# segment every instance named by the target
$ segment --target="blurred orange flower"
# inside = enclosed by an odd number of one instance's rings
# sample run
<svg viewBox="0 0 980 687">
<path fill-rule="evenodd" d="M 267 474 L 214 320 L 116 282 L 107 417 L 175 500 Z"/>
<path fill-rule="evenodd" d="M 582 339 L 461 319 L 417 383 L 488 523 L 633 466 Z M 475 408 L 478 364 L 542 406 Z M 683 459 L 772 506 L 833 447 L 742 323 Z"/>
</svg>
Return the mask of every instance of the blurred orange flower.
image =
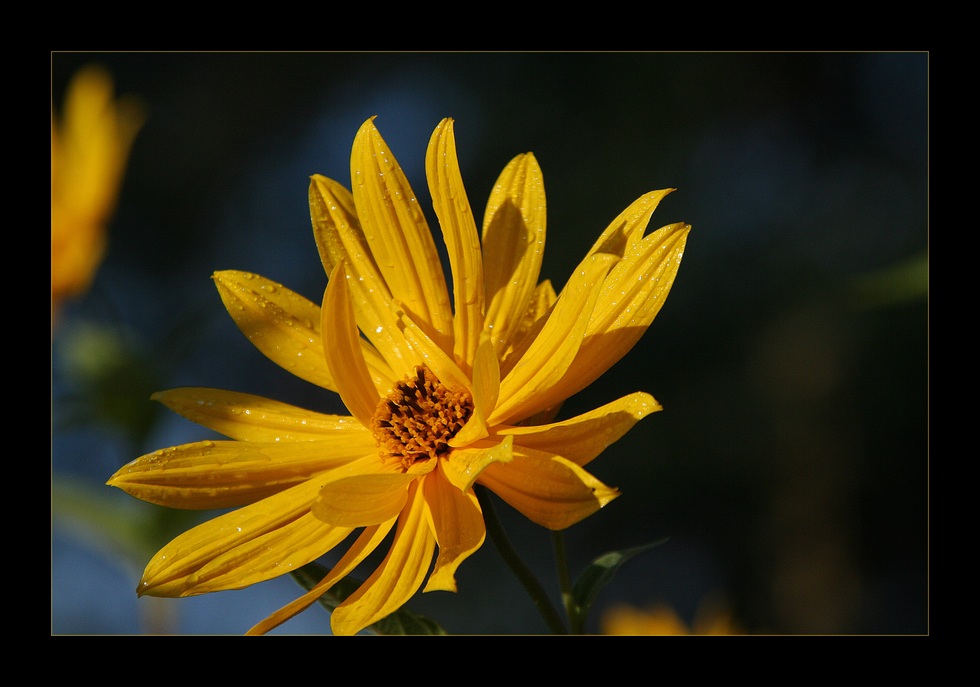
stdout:
<svg viewBox="0 0 980 687">
<path fill-rule="evenodd" d="M 688 626 L 667 604 L 658 604 L 646 609 L 639 609 L 626 605 L 618 605 L 613 607 L 604 614 L 601 621 L 601 632 L 605 635 L 651 636 L 656 635 L 738 635 L 745 634 L 734 621 L 729 611 L 721 605 L 705 602 L 699 607 L 692 625 Z"/>
<path fill-rule="evenodd" d="M 144 121 L 144 108 L 138 100 L 131 96 L 114 100 L 112 78 L 102 67 L 91 65 L 80 70 L 72 79 L 65 98 L 61 121 L 57 121 L 52 101 L 51 135 L 51 221 L 52 231 L 51 254 L 52 326 L 63 300 L 87 292 L 104 255 L 107 222 L 115 210 L 122 179 L 133 141 Z"/>
</svg>

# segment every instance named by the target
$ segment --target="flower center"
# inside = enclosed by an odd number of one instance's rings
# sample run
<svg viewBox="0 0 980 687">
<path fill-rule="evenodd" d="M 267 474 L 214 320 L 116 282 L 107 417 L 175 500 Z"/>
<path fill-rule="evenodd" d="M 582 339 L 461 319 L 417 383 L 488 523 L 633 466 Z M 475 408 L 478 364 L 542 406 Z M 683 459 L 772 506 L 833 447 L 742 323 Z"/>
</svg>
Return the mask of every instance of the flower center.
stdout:
<svg viewBox="0 0 980 687">
<path fill-rule="evenodd" d="M 473 412 L 473 400 L 467 392 L 450 390 L 425 366 L 416 366 L 415 375 L 396 384 L 394 390 L 379 402 L 372 420 L 373 433 L 379 444 L 382 459 L 386 461 L 390 457 L 398 459 L 406 470 L 416 462 L 445 455 L 450 451 L 449 440 L 459 432 Z"/>
</svg>

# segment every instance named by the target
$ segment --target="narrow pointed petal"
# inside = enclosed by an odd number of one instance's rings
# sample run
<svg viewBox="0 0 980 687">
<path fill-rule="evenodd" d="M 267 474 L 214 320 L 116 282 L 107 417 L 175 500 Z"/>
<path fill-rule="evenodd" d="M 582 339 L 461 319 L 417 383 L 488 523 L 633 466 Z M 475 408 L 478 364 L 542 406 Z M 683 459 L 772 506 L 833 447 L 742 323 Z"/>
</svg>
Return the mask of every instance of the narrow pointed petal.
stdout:
<svg viewBox="0 0 980 687">
<path fill-rule="evenodd" d="M 645 332 L 659 312 L 671 289 L 682 258 L 690 226 L 678 223 L 664 227 L 631 245 L 624 256 L 609 273 L 603 285 L 587 329 L 585 338 L 576 358 L 555 390 L 556 394 L 567 398 L 589 385 L 628 353 Z"/>
<path fill-rule="evenodd" d="M 616 259 L 606 254 L 596 254 L 585 261 L 569 280 L 546 323 L 520 360 L 501 382 L 499 401 L 489 420 L 490 425 L 512 423 L 555 404 L 565 398 L 555 396 L 551 391 L 562 379 L 580 347 L 592 309 L 599 294 L 599 286 Z"/>
<path fill-rule="evenodd" d="M 429 368 L 446 386 L 457 389 L 461 388 L 470 389 L 471 384 L 467 374 L 459 367 L 449 353 L 439 347 L 413 319 L 407 312 L 401 312 L 399 319 L 399 328 L 411 351 L 411 358 L 412 368 L 417 365 L 423 365 Z"/>
<path fill-rule="evenodd" d="M 231 270 L 214 272 L 213 278 L 226 308 L 243 334 L 268 358 L 291 373 L 323 388 L 336 391 L 334 380 L 321 354 L 320 310 L 318 306 L 282 285 L 255 274 Z"/>
<path fill-rule="evenodd" d="M 327 471 L 347 465 L 367 454 L 376 454 L 375 442 L 366 432 L 344 440 L 263 443 L 232 441 L 203 441 L 160 450 L 145 455 L 120 468 L 106 483 L 147 502 L 181 509 L 212 509 L 232 507 L 255 502 Z"/>
<path fill-rule="evenodd" d="M 598 252 L 613 254 L 622 257 L 631 246 L 641 240 L 653 213 L 663 198 L 676 189 L 669 188 L 648 193 L 636 200 L 614 219 L 593 245 L 586 257 Z"/>
<path fill-rule="evenodd" d="M 460 431 L 449 442 L 449 446 L 462 447 L 489 435 L 487 420 L 495 407 L 499 396 L 500 378 L 499 366 L 489 334 L 485 332 L 481 336 L 481 341 L 474 359 L 471 389 L 474 407 L 471 417 Z"/>
<path fill-rule="evenodd" d="M 426 174 L 435 212 L 440 224 L 450 263 L 454 288 L 454 353 L 464 372 L 469 373 L 483 327 L 484 287 L 483 262 L 479 236 L 462 180 L 457 156 L 452 119 L 446 118 L 441 121 L 432 134 L 426 156 Z"/>
<path fill-rule="evenodd" d="M 452 313 L 444 275 L 433 238 L 417 199 L 397 161 L 375 126 L 372 118 L 364 123 L 355 137 L 351 158 L 352 189 L 358 217 L 374 258 L 391 292 L 404 301 L 414 317 L 440 345 L 444 350 L 452 350 Z"/>
<path fill-rule="evenodd" d="M 438 554 L 434 567 L 423 592 L 439 590 L 457 592 L 455 572 L 460 564 L 482 546 L 486 535 L 486 530 L 478 500 L 472 491 L 461 492 L 437 470 L 429 475 L 422 486 L 438 548 Z"/>
<path fill-rule="evenodd" d="M 309 480 L 251 505 L 227 513 L 195 527 L 174 539 L 157 553 L 146 568 L 137 592 L 154 596 L 187 596 L 226 589 L 236 589 L 277 576 L 307 563 L 322 555 L 345 539 L 353 529 L 332 526 L 317 520 L 308 510 L 320 487 L 318 480 Z"/>
<path fill-rule="evenodd" d="M 510 343 L 502 348 L 496 348 L 500 357 L 500 367 L 501 377 L 505 377 L 521 358 L 547 321 L 547 317 L 558 299 L 550 280 L 544 280 L 536 288 L 529 303 L 528 308 L 519 324 L 514 330 Z"/>
<path fill-rule="evenodd" d="M 510 344 L 523 318 L 538 281 L 544 251 L 546 227 L 545 194 L 542 174 L 534 154 L 528 153 L 515 157 L 502 172 L 492 190 L 485 213 L 482 234 L 487 300 L 486 324 L 493 334 L 493 340 L 498 349 L 504 349 Z"/>
<path fill-rule="evenodd" d="M 409 487 L 408 503 L 399 516 L 397 528 L 390 548 L 384 560 L 366 581 L 331 614 L 331 627 L 335 635 L 351 635 L 394 612 L 407 602 L 420 587 L 431 564 L 435 546 L 435 539 L 426 520 L 426 510 L 420 484 L 418 480 Z"/>
<path fill-rule="evenodd" d="M 240 441 L 253 442 L 287 442 L 331 439 L 339 443 L 355 442 L 366 447 L 373 440 L 368 430 L 351 417 L 318 413 L 255 395 L 200 387 L 185 387 L 152 394 L 151 399 L 159 401 L 171 410 L 198 424 Z"/>
<path fill-rule="evenodd" d="M 561 530 L 574 524 L 603 507 L 619 495 L 619 491 L 605 485 L 581 467 L 559 456 L 514 446 L 514 461 L 506 464 L 491 463 L 481 474 L 477 481 L 490 489 L 510 505 L 537 524 L 552 530 Z"/>
<path fill-rule="evenodd" d="M 481 442 L 468 448 L 456 449 L 452 452 L 448 460 L 441 461 L 440 465 L 446 479 L 460 491 L 465 492 L 469 490 L 485 468 L 492 463 L 509 463 L 513 458 L 513 436 L 508 436 L 499 441 L 487 442 Z"/>
<path fill-rule="evenodd" d="M 356 325 L 343 263 L 339 263 L 330 277 L 325 293 L 322 311 L 324 332 L 323 349 L 327 365 L 333 372 L 337 389 L 345 405 L 363 426 L 369 427 L 380 396 L 367 367 L 361 348 L 361 338 Z"/>
<path fill-rule="evenodd" d="M 543 451 L 559 455 L 581 466 L 585 465 L 627 433 L 637 422 L 651 413 L 662 410 L 662 406 L 648 393 L 636 392 L 588 412 L 560 422 L 544 425 L 497 428 L 499 435 L 512 436 L 519 447 Z"/>
<path fill-rule="evenodd" d="M 246 635 L 260 635 L 265 634 L 303 611 L 314 603 L 335 584 L 348 574 L 381 544 L 397 520 L 392 519 L 384 524 L 366 527 L 326 576 L 305 594 L 272 614 L 249 630 Z"/>
<path fill-rule="evenodd" d="M 326 277 L 332 273 L 338 262 L 345 260 L 350 264 L 363 261 L 361 271 L 369 274 L 373 272 L 378 275 L 375 282 L 387 290 L 377 270 L 358 220 L 352 194 L 338 182 L 332 179 L 317 174 L 310 177 L 311 181 L 308 191 L 308 195 L 314 236 Z"/>
</svg>

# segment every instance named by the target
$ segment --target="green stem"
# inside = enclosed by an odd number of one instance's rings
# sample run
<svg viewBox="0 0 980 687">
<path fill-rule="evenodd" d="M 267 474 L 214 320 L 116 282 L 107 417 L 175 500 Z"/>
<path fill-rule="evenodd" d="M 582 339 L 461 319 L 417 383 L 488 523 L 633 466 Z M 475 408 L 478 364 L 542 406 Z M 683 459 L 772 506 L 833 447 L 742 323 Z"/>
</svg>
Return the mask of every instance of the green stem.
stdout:
<svg viewBox="0 0 980 687">
<path fill-rule="evenodd" d="M 530 570 L 523 562 L 509 540 L 496 514 L 489 492 L 482 485 L 475 485 L 474 489 L 482 509 L 488 533 L 496 548 L 530 596 L 553 634 L 568 634 L 560 616 L 551 603 L 546 592 Z"/>
<path fill-rule="evenodd" d="M 569 622 L 572 634 L 584 634 L 584 614 L 574 598 L 572 582 L 569 572 L 566 551 L 561 531 L 552 531 L 552 537 L 556 560 L 556 565 L 562 599 Z"/>
</svg>

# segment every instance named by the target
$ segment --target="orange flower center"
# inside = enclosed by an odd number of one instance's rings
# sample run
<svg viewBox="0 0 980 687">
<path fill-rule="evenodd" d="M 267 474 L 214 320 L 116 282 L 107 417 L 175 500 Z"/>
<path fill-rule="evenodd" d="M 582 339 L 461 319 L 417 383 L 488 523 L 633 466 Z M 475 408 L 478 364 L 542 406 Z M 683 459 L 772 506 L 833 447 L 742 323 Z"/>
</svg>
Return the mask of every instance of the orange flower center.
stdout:
<svg viewBox="0 0 980 687">
<path fill-rule="evenodd" d="M 426 366 L 416 366 L 415 375 L 396 384 L 395 388 L 379 403 L 372 419 L 373 434 L 378 442 L 382 459 L 397 458 L 405 470 L 416 462 L 446 455 L 450 450 L 449 441 L 459 432 L 473 412 L 473 401 L 468 392 L 448 389 Z"/>
</svg>

